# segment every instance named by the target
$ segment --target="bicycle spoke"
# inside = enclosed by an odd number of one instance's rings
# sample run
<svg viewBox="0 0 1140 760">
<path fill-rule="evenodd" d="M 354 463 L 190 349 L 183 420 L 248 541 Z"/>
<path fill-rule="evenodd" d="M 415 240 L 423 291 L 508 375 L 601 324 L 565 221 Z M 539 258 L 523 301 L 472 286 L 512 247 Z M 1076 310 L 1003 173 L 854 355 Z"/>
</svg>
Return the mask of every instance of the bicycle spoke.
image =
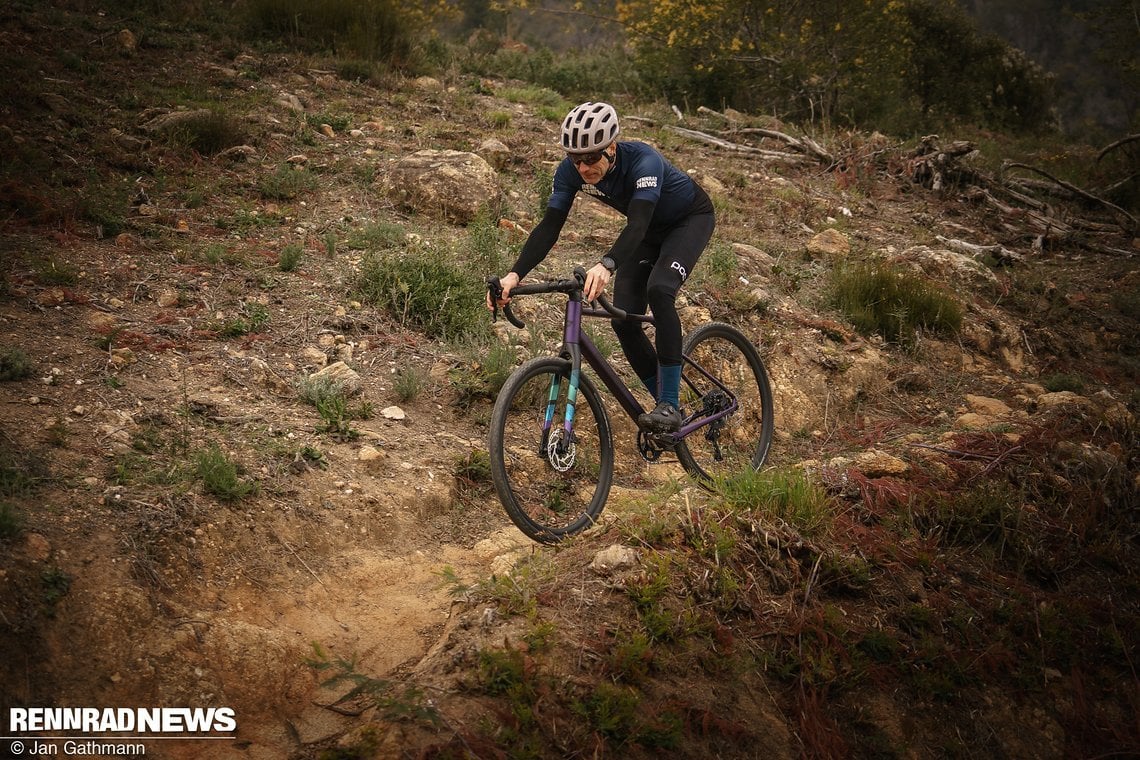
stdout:
<svg viewBox="0 0 1140 760">
<path fill-rule="evenodd" d="M 757 351 L 742 333 L 728 325 L 713 323 L 697 329 L 686 341 L 685 354 L 691 361 L 685 363 L 681 388 L 682 410 L 688 419 L 712 418 L 735 405 L 734 411 L 688 435 L 677 448 L 678 457 L 689 472 L 704 482 L 746 468 L 758 469 L 766 457 L 771 440 L 774 414 L 770 387 L 765 369 Z"/>
<path fill-rule="evenodd" d="M 596 389 L 585 379 L 578 389 L 572 432 L 568 434 L 564 424 L 569 389 L 568 362 L 557 359 L 537 359 L 521 367 L 505 384 L 497 400 L 491 421 L 490 450 L 495 487 L 510 517 L 523 532 L 541 542 L 552 543 L 593 525 L 605 504 L 612 478 L 613 462 L 612 436 Z"/>
</svg>

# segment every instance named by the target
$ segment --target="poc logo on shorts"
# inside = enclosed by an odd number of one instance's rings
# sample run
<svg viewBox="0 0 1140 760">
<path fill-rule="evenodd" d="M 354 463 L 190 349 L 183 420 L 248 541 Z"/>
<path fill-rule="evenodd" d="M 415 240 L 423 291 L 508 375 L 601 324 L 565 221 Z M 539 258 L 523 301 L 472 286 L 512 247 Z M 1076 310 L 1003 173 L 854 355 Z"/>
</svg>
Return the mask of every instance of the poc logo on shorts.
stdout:
<svg viewBox="0 0 1140 760">
<path fill-rule="evenodd" d="M 683 280 L 687 279 L 687 272 L 685 268 L 677 261 L 673 261 L 670 266 L 671 269 L 677 270 L 680 274 Z"/>
</svg>

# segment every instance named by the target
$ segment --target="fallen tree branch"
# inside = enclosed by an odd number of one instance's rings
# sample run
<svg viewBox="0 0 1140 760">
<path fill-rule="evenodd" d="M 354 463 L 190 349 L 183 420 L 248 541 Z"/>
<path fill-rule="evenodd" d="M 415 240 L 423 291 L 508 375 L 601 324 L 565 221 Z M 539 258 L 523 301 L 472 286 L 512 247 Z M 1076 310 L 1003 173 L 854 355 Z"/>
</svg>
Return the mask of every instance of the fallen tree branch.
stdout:
<svg viewBox="0 0 1140 760">
<path fill-rule="evenodd" d="M 936 235 L 936 239 L 941 242 L 950 250 L 972 256 L 975 259 L 987 255 L 993 256 L 1003 262 L 1020 262 L 1025 258 L 999 244 L 988 245 L 974 244 L 958 239 L 948 238 L 941 235 Z"/>
<path fill-rule="evenodd" d="M 684 136 L 719 147 L 726 150 L 754 155 L 764 158 L 787 163 L 800 163 L 805 160 L 805 156 L 794 154 L 768 150 L 731 142 L 727 140 L 706 133 L 691 129 L 669 125 L 665 125 L 665 129 Z"/>
<path fill-rule="evenodd" d="M 1022 163 L 1007 160 L 1003 162 L 1003 168 L 1020 168 L 1035 172 L 1080 197 L 1103 206 L 1128 220 L 1130 227 L 1130 231 L 1134 232 L 1140 230 L 1140 222 L 1126 210 L 1109 201 L 1094 195 L 1066 181 L 1062 180 L 1039 168 Z"/>
<path fill-rule="evenodd" d="M 1140 141 L 1140 134 L 1132 134 L 1118 140 L 1105 147 L 1098 153 L 1096 161 L 1098 162 L 1109 153 L 1118 148 L 1131 142 Z"/>
<path fill-rule="evenodd" d="M 796 138 L 779 131 L 765 128 L 736 128 L 729 132 L 735 135 L 757 135 L 781 141 L 795 151 L 809 155 L 829 165 L 835 164 L 835 159 L 829 152 L 809 137 Z M 697 109 L 699 113 L 715 115 L 728 121 L 732 121 L 727 116 L 706 107 L 702 106 Z"/>
</svg>

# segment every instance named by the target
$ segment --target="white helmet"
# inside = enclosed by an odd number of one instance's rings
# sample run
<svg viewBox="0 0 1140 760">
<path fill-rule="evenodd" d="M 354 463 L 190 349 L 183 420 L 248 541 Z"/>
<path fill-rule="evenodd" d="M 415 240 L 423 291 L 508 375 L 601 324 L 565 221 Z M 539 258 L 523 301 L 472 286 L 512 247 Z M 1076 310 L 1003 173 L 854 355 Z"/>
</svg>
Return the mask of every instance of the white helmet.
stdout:
<svg viewBox="0 0 1140 760">
<path fill-rule="evenodd" d="M 616 111 L 610 104 L 599 102 L 586 102 L 571 110 L 562 123 L 561 140 L 563 149 L 570 153 L 587 153 L 603 149 L 615 140 L 620 130 Z"/>
</svg>

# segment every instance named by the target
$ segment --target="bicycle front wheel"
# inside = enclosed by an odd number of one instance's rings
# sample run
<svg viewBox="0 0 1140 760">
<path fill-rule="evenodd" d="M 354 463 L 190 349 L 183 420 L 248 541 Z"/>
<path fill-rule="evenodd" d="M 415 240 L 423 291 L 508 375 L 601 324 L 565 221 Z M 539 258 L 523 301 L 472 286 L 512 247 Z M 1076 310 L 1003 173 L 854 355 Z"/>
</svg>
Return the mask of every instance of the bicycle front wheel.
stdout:
<svg viewBox="0 0 1140 760">
<path fill-rule="evenodd" d="M 571 363 L 563 359 L 548 357 L 531 360 L 510 376 L 496 399 L 490 423 L 489 452 L 493 481 L 499 498 L 513 523 L 531 539 L 552 545 L 593 525 L 604 507 L 613 479 L 614 451 L 611 428 L 598 391 L 591 381 L 581 372 L 573 413 L 573 423 L 569 433 L 564 423 L 571 382 Z"/>
<path fill-rule="evenodd" d="M 678 458 L 687 471 L 706 487 L 717 478 L 748 468 L 758 470 L 767 457 L 773 433 L 774 415 L 772 394 L 766 369 L 756 347 L 736 328 L 723 323 L 710 323 L 700 327 L 687 336 L 683 346 L 684 359 L 680 392 L 683 413 L 687 421 L 715 416 L 737 404 L 734 411 L 688 435 L 675 447 Z"/>
</svg>

